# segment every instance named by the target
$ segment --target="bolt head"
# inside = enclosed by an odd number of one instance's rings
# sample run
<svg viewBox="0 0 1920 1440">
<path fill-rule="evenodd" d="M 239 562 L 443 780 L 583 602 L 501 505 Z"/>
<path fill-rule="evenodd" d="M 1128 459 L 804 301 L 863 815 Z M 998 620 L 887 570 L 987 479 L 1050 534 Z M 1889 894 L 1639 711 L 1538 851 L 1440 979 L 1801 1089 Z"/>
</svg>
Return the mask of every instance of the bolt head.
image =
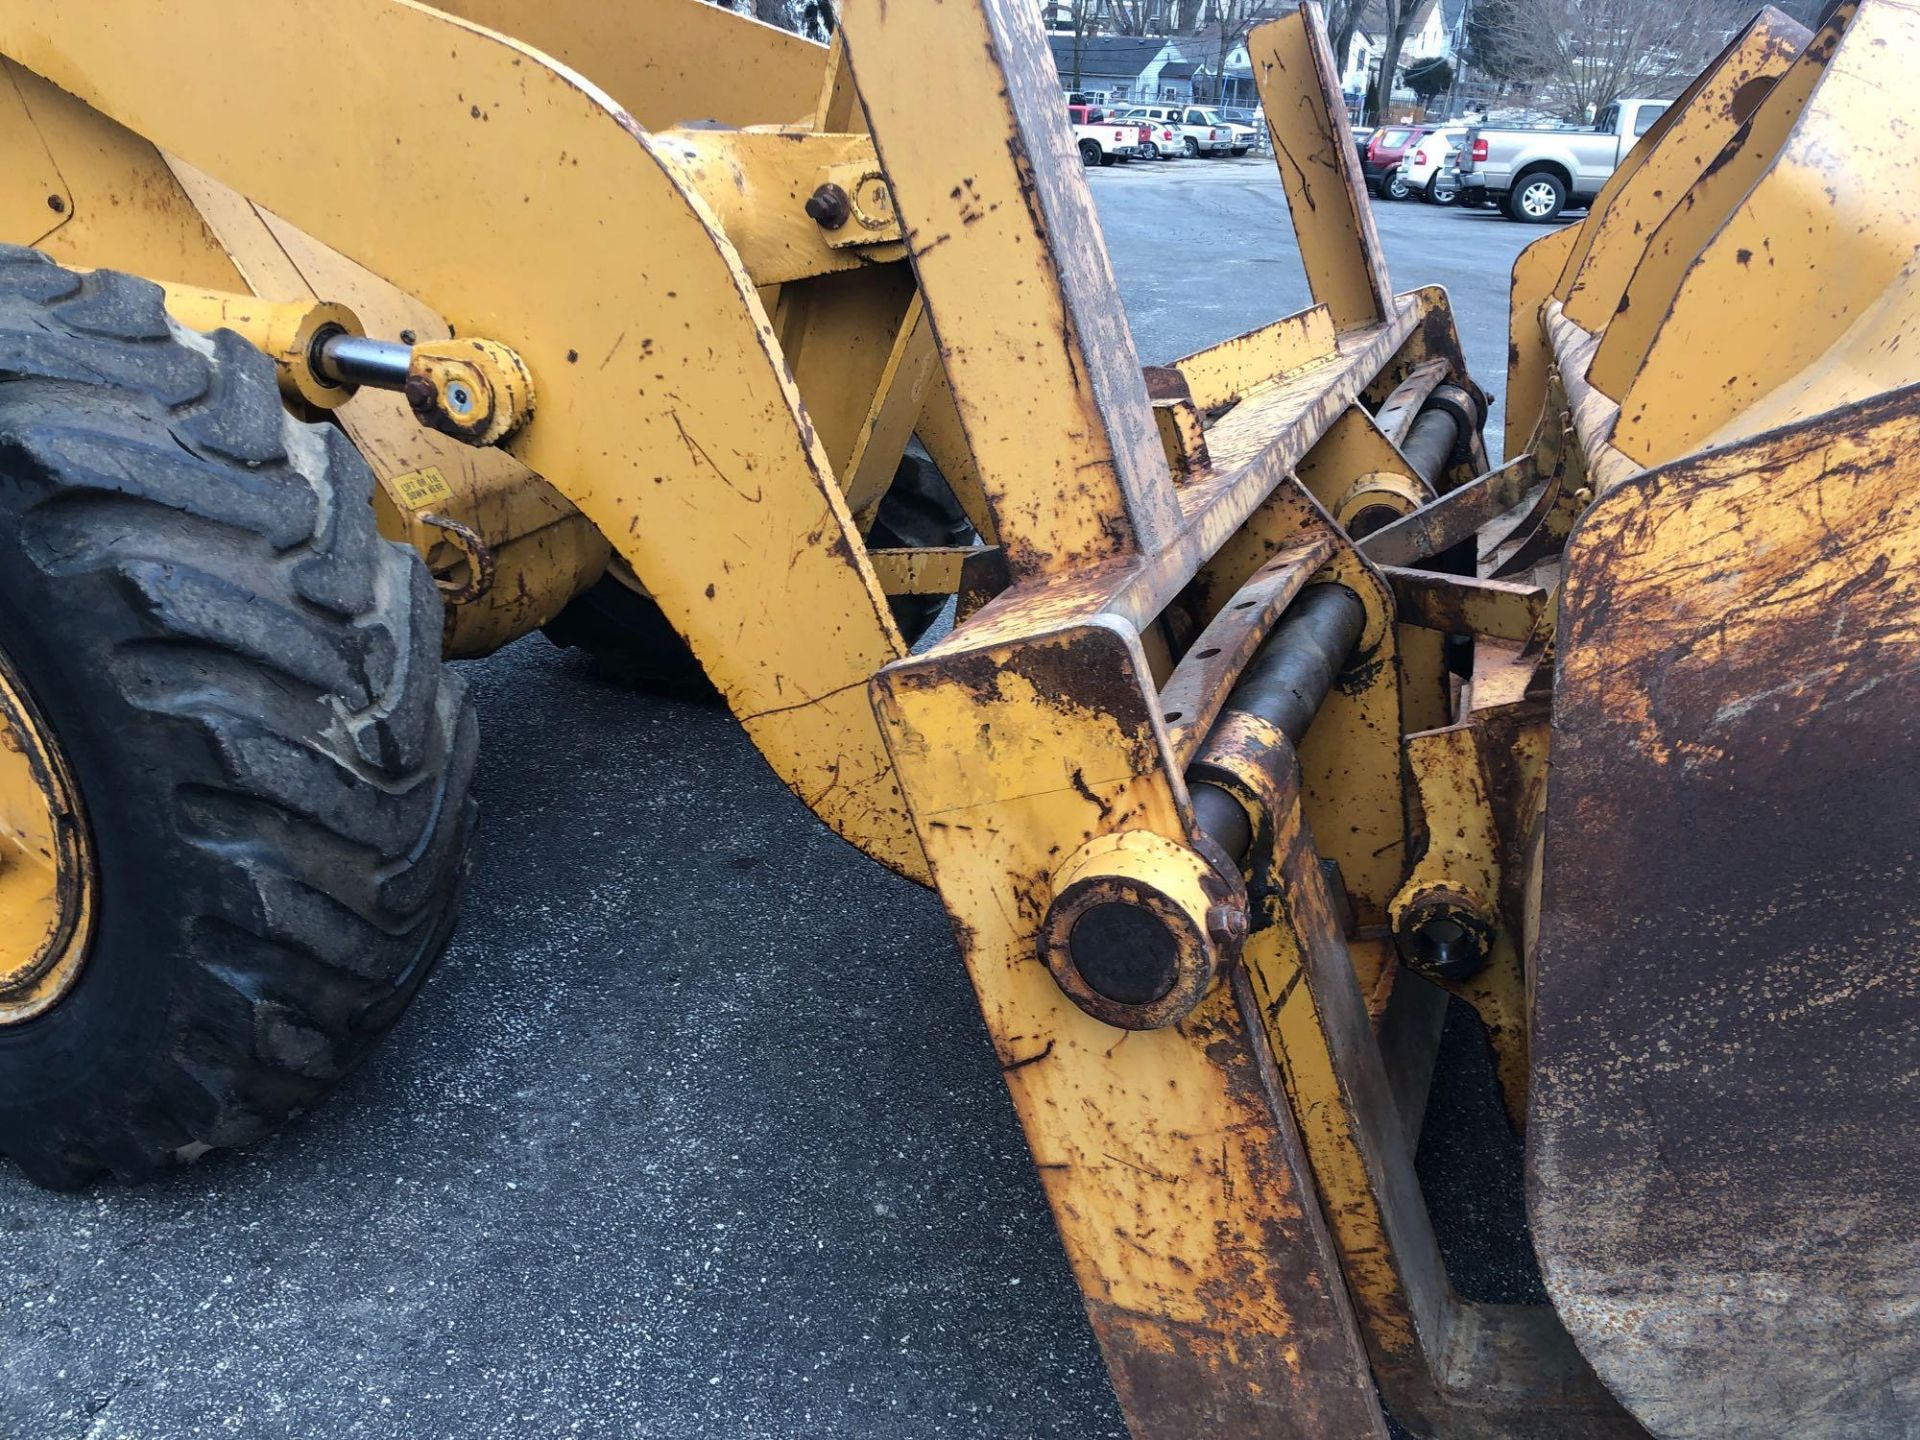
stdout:
<svg viewBox="0 0 1920 1440">
<path fill-rule="evenodd" d="M 1234 950 L 1244 942 L 1249 932 L 1249 919 L 1246 911 L 1236 906 L 1214 906 L 1208 910 L 1206 918 L 1207 931 L 1210 939 L 1223 950 Z"/>
<path fill-rule="evenodd" d="M 837 230 L 846 224 L 851 214 L 851 201 L 845 190 L 839 185 L 829 182 L 818 187 L 806 201 L 804 207 L 806 214 L 825 230 Z"/>
</svg>

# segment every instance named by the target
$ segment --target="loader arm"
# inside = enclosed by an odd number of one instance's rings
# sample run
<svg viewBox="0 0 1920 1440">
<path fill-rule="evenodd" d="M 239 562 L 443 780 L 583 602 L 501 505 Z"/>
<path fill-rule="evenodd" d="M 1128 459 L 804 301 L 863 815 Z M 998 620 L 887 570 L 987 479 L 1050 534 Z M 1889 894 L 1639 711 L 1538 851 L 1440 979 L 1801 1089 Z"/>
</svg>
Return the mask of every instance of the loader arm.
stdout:
<svg viewBox="0 0 1920 1440">
<path fill-rule="evenodd" d="M 507 37 L 407 0 L 241 6 L 209 1 L 176 5 L 107 4 L 80 23 L 62 5 L 22 5 L 0 15 L 0 47 L 11 58 L 418 297 L 464 334 L 508 337 L 534 374 L 541 416 L 507 447 L 584 511 L 658 600 L 784 780 L 822 816 L 891 866 L 920 874 L 923 864 L 864 693 L 866 679 L 902 649 L 825 455 L 774 347 L 772 319 L 708 206 L 650 136 L 591 82 Z M 313 103 L 281 108 L 275 93 L 307 95 Z M 633 237 L 648 236 L 645 263 L 635 265 Z M 235 81 L 245 73 L 263 80 L 251 93 Z"/>
</svg>

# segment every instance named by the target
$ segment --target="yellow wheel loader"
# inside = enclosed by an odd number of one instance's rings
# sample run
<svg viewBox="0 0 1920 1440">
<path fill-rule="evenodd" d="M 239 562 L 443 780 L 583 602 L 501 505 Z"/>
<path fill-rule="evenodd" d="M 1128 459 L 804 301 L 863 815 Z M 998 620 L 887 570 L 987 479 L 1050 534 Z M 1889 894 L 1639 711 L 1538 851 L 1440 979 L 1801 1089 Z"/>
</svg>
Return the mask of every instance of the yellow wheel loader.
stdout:
<svg viewBox="0 0 1920 1440">
<path fill-rule="evenodd" d="M 1138 1438 L 1417 1436 L 1898 1436 L 1920 1428 L 1920 981 L 1912 956 L 1920 696 L 1920 155 L 1898 96 L 1920 36 L 1910 0 L 1842 2 L 1815 31 L 1763 10 L 1639 142 L 1582 221 L 1539 239 L 1514 268 L 1503 465 L 1487 462 L 1487 378 L 1468 375 L 1444 293 L 1390 287 L 1317 10 L 1258 25 L 1247 42 L 1314 305 L 1166 366 L 1142 367 L 1123 317 L 1036 7 L 1024 0 L 845 0 L 829 47 L 690 1 L 0 0 L 0 967 L 0 1149 L 46 1184 L 139 1177 L 260 1136 L 319 1099 L 398 1015 L 455 921 L 477 733 L 455 666 L 541 627 L 626 675 L 717 691 L 794 793 L 851 845 L 940 893 L 1128 1423 Z M 1447 1002 L 1478 1012 L 1527 1161 L 1530 1220 L 1550 1305 L 1474 1304 L 1451 1285 L 1411 1160 Z"/>
</svg>

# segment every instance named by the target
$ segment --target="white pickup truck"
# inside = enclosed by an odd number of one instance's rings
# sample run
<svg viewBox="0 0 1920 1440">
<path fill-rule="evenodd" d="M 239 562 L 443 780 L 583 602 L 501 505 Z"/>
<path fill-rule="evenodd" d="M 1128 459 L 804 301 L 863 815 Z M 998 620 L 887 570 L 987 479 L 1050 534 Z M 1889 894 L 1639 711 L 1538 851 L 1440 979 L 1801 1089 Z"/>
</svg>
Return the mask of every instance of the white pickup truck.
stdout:
<svg viewBox="0 0 1920 1440">
<path fill-rule="evenodd" d="M 1148 131 L 1141 123 L 1120 121 L 1109 116 L 1099 107 L 1070 103 L 1068 113 L 1075 140 L 1084 164 L 1090 167 L 1126 162 L 1147 152 Z"/>
<path fill-rule="evenodd" d="M 1180 153 L 1188 157 L 1231 153 L 1237 142 L 1231 127 L 1208 119 L 1205 112 L 1196 106 L 1141 104 L 1117 111 L 1119 117 L 1149 124 L 1164 124 L 1172 127 Z"/>
<path fill-rule="evenodd" d="M 1507 129 L 1485 126 L 1470 126 L 1457 163 L 1463 199 L 1467 204 L 1492 203 L 1500 205 L 1512 220 L 1545 224 L 1557 218 L 1570 205 L 1584 206 L 1597 196 L 1621 160 L 1671 102 L 1651 99 L 1622 99 L 1602 109 L 1593 126 L 1586 128 Z"/>
</svg>

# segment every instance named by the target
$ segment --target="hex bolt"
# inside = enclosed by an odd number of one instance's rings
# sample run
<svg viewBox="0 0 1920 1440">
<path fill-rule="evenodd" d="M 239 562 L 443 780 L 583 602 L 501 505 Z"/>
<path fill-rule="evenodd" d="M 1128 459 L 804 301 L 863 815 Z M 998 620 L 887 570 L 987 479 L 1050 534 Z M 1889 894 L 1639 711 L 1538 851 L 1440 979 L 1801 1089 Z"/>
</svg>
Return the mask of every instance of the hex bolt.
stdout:
<svg viewBox="0 0 1920 1440">
<path fill-rule="evenodd" d="M 804 204 L 805 213 L 824 229 L 831 231 L 841 229 L 847 222 L 851 213 L 851 201 L 846 191 L 837 184 L 829 182 L 819 186 Z"/>
<path fill-rule="evenodd" d="M 1206 926 L 1209 939 L 1224 950 L 1234 950 L 1246 940 L 1249 932 L 1249 918 L 1245 910 L 1236 906 L 1214 906 L 1207 911 Z"/>
</svg>

